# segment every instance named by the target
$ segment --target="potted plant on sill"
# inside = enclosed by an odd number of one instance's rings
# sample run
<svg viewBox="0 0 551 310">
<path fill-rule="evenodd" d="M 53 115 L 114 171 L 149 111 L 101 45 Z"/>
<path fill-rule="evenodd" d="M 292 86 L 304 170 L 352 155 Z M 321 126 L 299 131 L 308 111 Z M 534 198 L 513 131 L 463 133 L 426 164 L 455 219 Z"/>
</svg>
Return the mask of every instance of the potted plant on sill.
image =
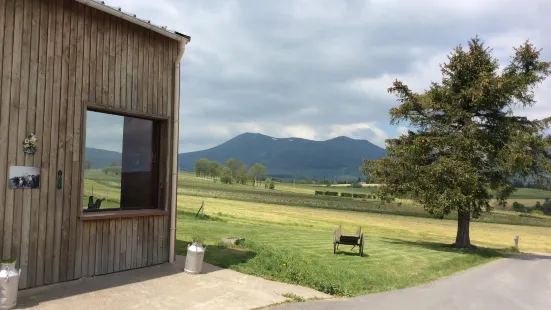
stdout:
<svg viewBox="0 0 551 310">
<path fill-rule="evenodd" d="M 184 272 L 191 274 L 197 274 L 201 273 L 204 255 L 206 248 L 203 244 L 205 240 L 204 236 L 195 235 L 197 236 L 192 237 L 192 244 L 188 246 L 185 265 Z"/>
<path fill-rule="evenodd" d="M 5 260 L 0 260 L 0 309 L 3 310 L 11 309 L 16 306 L 20 274 L 20 270 L 16 270 L 16 259 L 9 259 Z"/>
</svg>

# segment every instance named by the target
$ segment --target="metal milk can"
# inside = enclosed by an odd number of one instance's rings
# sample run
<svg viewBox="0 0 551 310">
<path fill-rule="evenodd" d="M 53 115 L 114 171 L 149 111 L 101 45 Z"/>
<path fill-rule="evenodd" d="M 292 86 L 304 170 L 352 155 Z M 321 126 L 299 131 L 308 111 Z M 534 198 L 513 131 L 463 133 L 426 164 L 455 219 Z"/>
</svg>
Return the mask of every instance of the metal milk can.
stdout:
<svg viewBox="0 0 551 310">
<path fill-rule="evenodd" d="M 191 274 L 197 274 L 201 273 L 203 261 L 204 255 L 206 248 L 201 244 L 195 242 L 188 246 L 185 265 L 184 272 Z"/>
<path fill-rule="evenodd" d="M 16 306 L 17 300 L 18 289 L 20 274 L 20 270 L 16 270 L 15 266 L 16 262 L 12 263 L 0 263 L 0 310 L 6 310 L 14 308 Z"/>
</svg>

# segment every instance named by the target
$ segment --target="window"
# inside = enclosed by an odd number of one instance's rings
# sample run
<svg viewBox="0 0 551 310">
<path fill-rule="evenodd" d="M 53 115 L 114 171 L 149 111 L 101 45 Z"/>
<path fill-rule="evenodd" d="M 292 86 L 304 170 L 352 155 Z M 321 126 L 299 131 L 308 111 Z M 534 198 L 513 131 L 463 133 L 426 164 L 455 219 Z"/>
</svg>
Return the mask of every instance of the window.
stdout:
<svg viewBox="0 0 551 310">
<path fill-rule="evenodd" d="M 130 116 L 126 116 L 87 110 L 86 117 L 85 153 L 83 166 L 84 196 L 83 206 L 84 212 L 90 212 L 126 210 L 157 209 L 160 205 L 159 165 L 160 151 L 160 121 Z"/>
</svg>

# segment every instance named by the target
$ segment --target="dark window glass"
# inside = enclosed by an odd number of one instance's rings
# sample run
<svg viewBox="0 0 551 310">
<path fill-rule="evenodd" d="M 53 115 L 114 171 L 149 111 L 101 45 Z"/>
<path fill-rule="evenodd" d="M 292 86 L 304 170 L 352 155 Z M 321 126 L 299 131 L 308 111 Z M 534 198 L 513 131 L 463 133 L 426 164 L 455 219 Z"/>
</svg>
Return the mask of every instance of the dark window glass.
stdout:
<svg viewBox="0 0 551 310">
<path fill-rule="evenodd" d="M 88 110 L 86 116 L 86 145 L 84 167 L 84 209 L 88 211 L 109 210 L 128 210 L 157 208 L 159 204 L 159 125 L 157 121 L 133 117 L 103 113 Z"/>
</svg>

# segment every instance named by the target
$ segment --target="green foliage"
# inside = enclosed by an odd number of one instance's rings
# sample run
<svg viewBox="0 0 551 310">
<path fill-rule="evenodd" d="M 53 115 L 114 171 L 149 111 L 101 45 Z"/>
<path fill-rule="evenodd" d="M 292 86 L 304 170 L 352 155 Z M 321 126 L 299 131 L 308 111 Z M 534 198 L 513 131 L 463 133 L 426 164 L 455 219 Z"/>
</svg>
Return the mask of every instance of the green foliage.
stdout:
<svg viewBox="0 0 551 310">
<path fill-rule="evenodd" d="M 338 192 L 326 191 L 325 190 L 325 195 L 328 196 L 338 196 L 339 194 Z"/>
<path fill-rule="evenodd" d="M 516 201 L 515 201 L 512 206 L 513 210 L 517 212 L 526 212 L 526 206 L 523 204 Z"/>
<path fill-rule="evenodd" d="M 354 193 L 353 196 L 355 198 L 361 198 L 363 199 L 367 198 L 368 195 L 366 194 L 358 194 Z"/>
<path fill-rule="evenodd" d="M 250 174 L 254 183 L 252 184 L 256 186 L 256 182 L 262 180 L 265 176 L 267 171 L 265 166 L 259 163 L 255 163 L 254 165 L 250 167 L 249 172 L 249 176 Z"/>
<path fill-rule="evenodd" d="M 0 264 L 11 264 L 16 263 L 16 259 L 14 258 L 10 258 L 8 259 L 0 259 Z"/>
<path fill-rule="evenodd" d="M 268 189 L 274 190 L 275 188 L 275 180 L 270 178 L 268 178 L 267 180 L 266 178 L 265 184 L 265 188 Z"/>
<path fill-rule="evenodd" d="M 222 170 L 223 166 L 217 162 L 215 161 L 211 161 L 206 158 L 201 158 L 194 163 L 194 171 L 196 175 L 196 176 L 203 177 L 209 177 L 214 178 L 219 177 L 222 172 Z"/>
<path fill-rule="evenodd" d="M 315 195 L 324 195 L 325 192 L 324 191 L 320 191 L 316 190 L 315 193 Z"/>
<path fill-rule="evenodd" d="M 231 184 L 233 183 L 233 179 L 231 174 L 231 170 L 229 168 L 225 167 L 222 170 L 221 174 L 220 181 L 225 184 Z"/>
<path fill-rule="evenodd" d="M 242 178 L 242 175 L 246 173 L 247 168 L 245 164 L 240 160 L 239 159 L 231 158 L 226 161 L 226 167 L 230 169 L 232 177 L 238 182 L 241 182 Z"/>
<path fill-rule="evenodd" d="M 352 193 L 342 192 L 340 194 L 341 197 L 353 197 L 353 194 Z"/>
<path fill-rule="evenodd" d="M 551 169 L 550 155 L 551 138 L 544 133 L 551 119 L 531 120 L 513 114 L 512 109 L 517 106 L 528 107 L 535 105 L 533 88 L 551 74 L 551 63 L 539 61 L 540 51 L 527 42 L 515 50 L 515 54 L 509 65 L 500 72 L 498 60 L 491 56 L 490 51 L 478 37 L 469 41 L 468 51 L 459 46 L 449 55 L 449 62 L 441 66 L 442 78 L 440 83 L 433 82 L 425 93 L 415 93 L 400 81 L 395 81 L 388 91 L 397 95 L 400 106 L 390 109 L 391 123 L 407 122 L 410 128 L 408 134 L 387 141 L 387 157 L 375 161 L 365 160 L 363 171 L 378 183 L 384 184 L 379 189 L 380 198 L 388 202 L 395 197 L 410 197 L 422 205 L 431 215 L 441 218 L 455 210 L 460 215 L 456 243 L 456 247 L 471 247 L 468 226 L 471 217 L 478 218 L 483 212 L 491 210 L 490 202 L 495 198 L 502 204 L 514 190 L 510 180 L 517 176 L 524 177 L 531 175 L 542 179 Z"/>
<path fill-rule="evenodd" d="M 535 209 L 537 210 L 534 210 L 530 211 L 530 214 L 535 215 L 542 216 L 546 214 L 543 211 L 539 210 Z"/>
<path fill-rule="evenodd" d="M 192 242 L 197 243 L 201 245 L 204 244 L 205 240 L 206 240 L 205 236 L 198 234 L 196 234 L 192 236 Z"/>
<path fill-rule="evenodd" d="M 107 175 L 109 174 L 118 175 L 116 176 L 121 175 L 122 171 L 122 168 L 119 166 L 109 166 L 111 167 L 106 167 L 101 170 Z"/>
</svg>

